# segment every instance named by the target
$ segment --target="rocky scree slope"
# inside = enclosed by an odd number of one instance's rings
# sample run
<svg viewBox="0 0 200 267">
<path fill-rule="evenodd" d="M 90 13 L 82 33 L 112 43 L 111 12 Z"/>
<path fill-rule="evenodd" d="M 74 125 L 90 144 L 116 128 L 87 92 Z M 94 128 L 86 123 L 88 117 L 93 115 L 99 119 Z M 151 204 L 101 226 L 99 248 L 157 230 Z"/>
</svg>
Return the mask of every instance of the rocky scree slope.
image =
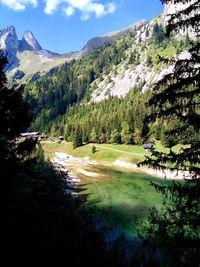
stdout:
<svg viewBox="0 0 200 267">
<path fill-rule="evenodd" d="M 188 57 L 186 39 L 190 37 L 185 33 L 181 33 L 172 37 L 171 39 L 166 38 L 164 31 L 165 29 L 167 13 L 167 9 L 165 9 L 164 13 L 150 22 L 142 25 L 140 29 L 136 31 L 134 37 L 133 35 L 131 45 L 126 49 L 124 59 L 117 65 L 113 65 L 111 72 L 104 72 L 102 76 L 93 82 L 90 87 L 91 98 L 90 102 L 99 102 L 109 98 L 111 96 L 124 97 L 133 87 L 140 87 L 142 92 L 149 89 L 164 76 L 173 71 L 173 65 L 167 65 L 162 62 L 161 57 L 169 59 L 181 56 L 182 59 Z"/>
</svg>

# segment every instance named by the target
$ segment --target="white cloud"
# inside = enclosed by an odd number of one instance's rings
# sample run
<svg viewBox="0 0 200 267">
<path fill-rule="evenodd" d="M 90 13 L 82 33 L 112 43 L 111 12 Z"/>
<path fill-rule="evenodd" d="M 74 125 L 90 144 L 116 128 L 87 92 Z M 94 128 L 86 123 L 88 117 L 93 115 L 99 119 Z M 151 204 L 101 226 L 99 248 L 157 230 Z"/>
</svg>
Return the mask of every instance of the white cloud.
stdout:
<svg viewBox="0 0 200 267">
<path fill-rule="evenodd" d="M 98 18 L 100 17 L 114 12 L 116 7 L 115 7 L 114 3 L 109 3 L 104 5 L 100 3 L 92 2 L 90 1 L 88 4 L 81 9 L 79 9 L 82 13 L 82 18 L 83 20 L 87 20 L 93 12 L 96 16 Z"/>
<path fill-rule="evenodd" d="M 44 12 L 47 14 L 51 14 L 55 12 L 57 8 L 63 1 L 64 0 L 43 0 L 47 3 L 46 4 Z"/>
<path fill-rule="evenodd" d="M 0 4 L 1 3 L 12 9 L 16 11 L 20 11 L 25 10 L 26 6 L 29 5 L 33 5 L 31 6 L 36 7 L 38 3 L 38 0 L 0 0 Z"/>
<path fill-rule="evenodd" d="M 69 6 L 64 10 L 66 15 L 70 17 L 71 16 L 75 13 L 75 9 L 71 6 Z"/>
<path fill-rule="evenodd" d="M 97 0 L 43 0 L 46 2 L 45 11 L 46 14 L 53 14 L 57 9 L 62 8 L 67 16 L 72 16 L 75 12 L 75 10 L 79 10 L 81 13 L 81 18 L 84 20 L 88 20 L 93 12 L 98 18 L 107 14 L 113 13 L 115 11 L 116 7 L 114 3 L 110 3 L 104 4 L 99 2 L 101 1 Z M 64 6 L 68 5 L 67 6 L 67 7 Z"/>
<path fill-rule="evenodd" d="M 101 3 L 101 0 L 0 0 L 0 2 L 8 7 L 17 11 L 25 10 L 28 5 L 33 5 L 31 6 L 36 7 L 38 5 L 39 1 L 44 2 L 45 2 L 45 7 L 44 12 L 47 14 L 52 14 L 58 10 L 63 10 L 66 15 L 68 16 L 72 16 L 75 12 L 77 9 L 81 14 L 81 18 L 84 20 L 88 19 L 93 14 L 95 14 L 97 18 L 101 17 L 105 15 L 110 14 L 114 12 L 116 8 L 115 4 L 109 0 L 108 1 L 108 3 Z"/>
</svg>

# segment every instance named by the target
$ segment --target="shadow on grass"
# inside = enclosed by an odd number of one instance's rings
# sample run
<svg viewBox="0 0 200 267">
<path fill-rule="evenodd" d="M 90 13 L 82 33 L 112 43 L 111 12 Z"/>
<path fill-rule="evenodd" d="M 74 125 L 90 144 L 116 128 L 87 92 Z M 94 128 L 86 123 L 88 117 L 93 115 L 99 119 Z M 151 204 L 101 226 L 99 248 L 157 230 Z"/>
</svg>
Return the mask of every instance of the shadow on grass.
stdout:
<svg viewBox="0 0 200 267">
<path fill-rule="evenodd" d="M 79 193 L 87 200 L 84 204 L 92 209 L 92 213 L 97 222 L 98 225 L 102 225 L 110 228 L 112 232 L 118 232 L 125 235 L 129 238 L 135 239 L 137 236 L 137 231 L 141 229 L 143 223 L 147 218 L 149 213 L 149 209 L 155 206 L 159 207 L 160 203 L 159 196 L 149 184 L 149 180 L 158 181 L 164 183 L 169 182 L 158 179 L 144 173 L 138 173 L 130 171 L 125 172 L 122 170 L 103 165 L 104 166 L 93 166 L 92 170 L 98 173 L 106 174 L 106 178 L 94 179 L 93 178 L 80 186 Z"/>
<path fill-rule="evenodd" d="M 130 239 L 134 239 L 134 240 L 138 238 L 138 231 L 141 231 L 143 224 L 146 220 L 148 216 L 149 209 L 150 207 L 140 205 L 136 206 L 133 206 L 123 203 L 122 204 L 108 207 L 99 207 L 98 205 L 94 205 L 92 210 L 93 212 L 94 217 L 97 221 L 98 225 L 102 225 L 102 228 L 107 227 L 109 230 L 108 234 L 112 233 L 117 233 L 119 234 L 116 238 L 120 235 L 122 235 L 126 236 L 126 238 Z M 111 239 L 115 238 L 111 234 Z"/>
<path fill-rule="evenodd" d="M 153 179 L 157 180 L 161 180 L 159 179 L 154 177 L 148 174 L 140 172 L 135 171 L 130 169 L 126 169 L 126 171 L 118 169 L 118 167 L 111 167 L 100 165 L 102 166 L 97 166 L 93 167 L 93 170 L 97 172 L 105 174 L 112 177 L 125 178 L 129 179 L 131 178 L 130 176 L 132 175 L 132 178 L 139 178 L 144 179 L 149 181 Z"/>
<path fill-rule="evenodd" d="M 79 198 L 85 202 L 85 205 L 91 208 L 96 207 L 96 205 L 100 203 L 103 200 L 99 199 L 96 199 L 92 201 L 91 200 L 89 205 L 87 201 L 90 196 L 94 194 L 92 193 L 87 193 L 88 189 L 87 191 L 87 187 L 88 183 L 85 183 L 80 185 L 76 188 L 75 188 L 74 192 L 78 193 L 79 194 Z"/>
</svg>

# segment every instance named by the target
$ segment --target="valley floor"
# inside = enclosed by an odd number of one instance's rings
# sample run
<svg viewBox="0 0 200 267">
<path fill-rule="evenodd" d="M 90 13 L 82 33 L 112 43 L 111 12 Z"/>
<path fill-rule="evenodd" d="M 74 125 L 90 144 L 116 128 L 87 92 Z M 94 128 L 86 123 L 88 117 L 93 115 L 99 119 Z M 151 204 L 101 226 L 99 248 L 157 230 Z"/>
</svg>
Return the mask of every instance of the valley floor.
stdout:
<svg viewBox="0 0 200 267">
<path fill-rule="evenodd" d="M 56 143 L 52 143 L 45 141 L 43 145 L 45 153 L 56 165 L 61 165 L 63 170 L 69 170 L 69 175 L 71 180 L 78 189 L 78 193 L 87 198 L 87 206 L 94 208 L 94 215 L 98 221 L 111 227 L 114 233 L 122 233 L 129 237 L 137 237 L 137 232 L 148 216 L 149 209 L 156 205 L 158 209 L 161 205 L 161 198 L 149 184 L 150 180 L 169 184 L 169 180 L 162 180 L 146 173 L 142 170 L 137 168 L 136 163 L 142 160 L 147 152 L 140 146 L 112 145 L 103 145 L 95 144 L 97 151 L 98 152 L 92 153 L 92 147 L 94 144 L 90 144 L 73 150 L 72 144 L 64 142 L 60 144 Z"/>
</svg>

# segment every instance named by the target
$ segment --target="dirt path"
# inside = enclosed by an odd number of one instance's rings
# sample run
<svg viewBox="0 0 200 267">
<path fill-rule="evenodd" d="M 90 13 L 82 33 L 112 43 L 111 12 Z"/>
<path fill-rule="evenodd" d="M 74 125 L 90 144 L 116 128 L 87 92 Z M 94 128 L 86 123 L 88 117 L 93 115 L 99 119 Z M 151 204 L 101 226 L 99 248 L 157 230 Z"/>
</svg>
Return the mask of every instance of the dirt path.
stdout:
<svg viewBox="0 0 200 267">
<path fill-rule="evenodd" d="M 62 171 L 64 177 L 63 177 L 66 182 L 63 189 L 64 189 L 65 193 L 70 195 L 74 197 L 77 197 L 78 195 L 77 189 L 79 186 L 81 181 L 79 177 L 69 168 L 74 166 L 73 165 L 73 164 L 68 161 L 69 157 L 69 155 L 63 153 L 59 153 L 58 151 L 58 155 L 56 152 L 54 157 L 51 161 L 55 168 L 58 170 Z"/>
<path fill-rule="evenodd" d="M 141 153 L 137 153 L 125 151 L 120 150 L 106 147 L 101 148 L 103 147 L 101 146 L 95 145 L 96 148 L 109 150 L 112 151 L 118 152 L 131 155 L 137 155 L 142 156 L 142 154 Z"/>
</svg>

